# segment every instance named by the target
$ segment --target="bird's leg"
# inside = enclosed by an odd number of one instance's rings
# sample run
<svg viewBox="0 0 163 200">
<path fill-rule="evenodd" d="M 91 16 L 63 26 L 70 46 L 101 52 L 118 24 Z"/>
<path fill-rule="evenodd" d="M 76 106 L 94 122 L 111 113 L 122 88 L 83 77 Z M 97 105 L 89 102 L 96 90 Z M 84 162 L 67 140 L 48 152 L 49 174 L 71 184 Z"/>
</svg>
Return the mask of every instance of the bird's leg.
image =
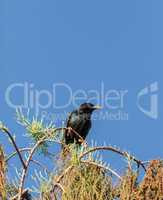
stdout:
<svg viewBox="0 0 163 200">
<path fill-rule="evenodd" d="M 85 140 L 81 137 L 79 133 L 76 132 L 73 128 L 69 127 L 67 127 L 68 132 L 68 136 L 69 135 L 73 132 L 75 135 L 79 137 L 78 142 L 84 146 L 85 147 L 87 147 L 88 146 Z"/>
<path fill-rule="evenodd" d="M 82 144 L 83 142 L 83 140 L 82 139 L 78 139 L 78 142 Z"/>
<path fill-rule="evenodd" d="M 88 145 L 86 141 L 84 140 L 79 139 L 78 142 L 82 143 L 80 144 L 83 145 L 85 148 L 88 147 Z"/>
</svg>

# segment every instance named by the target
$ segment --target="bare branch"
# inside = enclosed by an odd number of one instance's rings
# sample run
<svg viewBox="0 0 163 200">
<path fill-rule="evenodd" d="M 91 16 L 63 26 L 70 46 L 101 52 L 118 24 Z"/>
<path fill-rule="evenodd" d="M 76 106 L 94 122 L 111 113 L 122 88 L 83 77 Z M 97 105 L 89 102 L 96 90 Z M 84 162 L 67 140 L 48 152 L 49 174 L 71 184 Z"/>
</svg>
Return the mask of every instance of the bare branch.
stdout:
<svg viewBox="0 0 163 200">
<path fill-rule="evenodd" d="M 59 187 L 64 193 L 65 191 L 63 187 L 60 183 L 60 182 L 65 175 L 71 170 L 72 170 L 74 166 L 72 165 L 70 165 L 70 166 L 66 168 L 62 174 L 55 180 L 53 181 L 55 182 L 53 186 L 53 192 L 55 189 L 55 187 Z"/>
<path fill-rule="evenodd" d="M 28 167 L 33 156 L 33 155 L 38 147 L 38 146 L 44 142 L 45 138 L 44 136 L 43 138 L 38 141 L 31 150 L 27 160 L 25 164 L 25 168 L 23 169 L 22 176 L 21 176 L 19 189 L 18 196 L 18 200 L 21 200 L 23 189 L 26 176 L 28 168 Z"/>
<path fill-rule="evenodd" d="M 1 130 L 5 132 L 7 134 L 11 141 L 16 151 L 23 166 L 24 169 L 26 166 L 22 156 L 16 143 L 12 135 L 9 130 L 5 127 L 1 127 L 3 128 Z"/>
<path fill-rule="evenodd" d="M 61 192 L 65 192 L 65 190 L 61 184 L 59 183 L 55 183 L 54 187 L 54 189 L 56 185 L 57 186 L 63 191 Z"/>
<path fill-rule="evenodd" d="M 17 155 L 17 151 L 14 152 L 7 157 L 5 161 L 6 162 L 7 162 L 12 158 Z M 19 151 L 20 152 L 30 151 L 32 149 L 30 148 L 20 148 Z"/>
<path fill-rule="evenodd" d="M 65 175 L 66 174 L 75 166 L 71 165 L 69 167 L 65 169 L 63 173 L 59 176 L 55 182 L 58 183 L 60 182 Z"/>
<path fill-rule="evenodd" d="M 28 193 L 29 190 L 28 189 L 24 189 L 22 193 L 22 196 Z M 14 197 L 10 198 L 10 200 L 17 200 L 18 196 L 18 195 L 17 193 Z"/>
<path fill-rule="evenodd" d="M 72 128 L 70 127 L 60 127 L 54 130 L 56 131 L 63 130 L 67 130 L 71 131 L 76 135 L 79 137 L 82 142 L 83 143 L 87 146 L 86 140 L 84 140 L 82 136 L 76 131 Z"/>
<path fill-rule="evenodd" d="M 45 136 L 38 141 L 37 142 L 33 147 L 34 148 L 31 148 L 29 155 L 25 164 L 25 168 L 23 169 L 22 176 L 20 182 L 18 197 L 18 200 L 21 200 L 22 193 L 23 189 L 26 176 L 28 168 L 29 165 L 31 161 L 34 161 L 35 163 L 37 162 L 32 159 L 33 155 L 38 147 L 43 143 L 47 141 L 52 142 L 59 143 L 59 144 L 61 143 L 55 140 L 49 139 L 48 140 L 47 136 Z M 38 165 L 38 162 L 37 163 Z"/>
<path fill-rule="evenodd" d="M 120 150 L 115 148 L 111 146 L 98 146 L 100 147 L 95 147 L 90 149 L 87 151 L 83 153 L 79 156 L 79 160 L 80 160 L 88 154 L 93 152 L 95 151 L 102 150 L 106 150 L 111 151 L 115 153 L 122 155 L 120 156 L 128 157 L 128 153 L 126 152 L 120 151 Z M 130 159 L 131 159 L 136 162 L 138 166 L 142 166 L 142 167 L 146 172 L 146 169 L 143 163 L 141 162 L 143 161 L 138 160 L 133 156 L 130 155 Z"/>
</svg>

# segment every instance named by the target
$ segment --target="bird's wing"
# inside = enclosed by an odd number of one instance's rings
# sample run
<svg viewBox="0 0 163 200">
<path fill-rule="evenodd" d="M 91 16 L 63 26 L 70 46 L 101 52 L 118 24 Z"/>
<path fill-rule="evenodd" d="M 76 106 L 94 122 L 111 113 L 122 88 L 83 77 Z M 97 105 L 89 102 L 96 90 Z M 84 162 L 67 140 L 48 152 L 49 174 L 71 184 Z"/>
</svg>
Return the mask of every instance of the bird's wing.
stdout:
<svg viewBox="0 0 163 200">
<path fill-rule="evenodd" d="M 76 110 L 71 113 L 70 114 L 68 118 L 66 127 L 70 127 L 74 129 L 75 129 L 79 128 L 76 126 L 80 125 L 79 121 L 80 119 L 78 113 L 78 111 Z"/>
<path fill-rule="evenodd" d="M 67 128 L 70 127 L 74 129 L 75 131 L 76 129 L 76 127 L 77 129 L 80 123 L 77 122 L 79 122 L 78 111 L 76 111 L 78 110 L 74 111 L 71 113 L 69 115 L 66 126 Z M 66 130 L 65 133 L 65 140 L 66 144 L 72 143 L 74 142 L 74 138 L 76 138 L 76 134 L 75 136 L 73 131 Z"/>
<path fill-rule="evenodd" d="M 85 138 L 89 131 L 91 127 L 91 121 L 87 119 L 88 117 L 86 114 L 84 117 L 84 114 L 82 115 L 79 114 L 78 111 L 73 111 L 75 112 L 72 112 L 68 119 L 67 126 L 67 127 L 71 127 L 72 128 L 84 138 Z"/>
</svg>

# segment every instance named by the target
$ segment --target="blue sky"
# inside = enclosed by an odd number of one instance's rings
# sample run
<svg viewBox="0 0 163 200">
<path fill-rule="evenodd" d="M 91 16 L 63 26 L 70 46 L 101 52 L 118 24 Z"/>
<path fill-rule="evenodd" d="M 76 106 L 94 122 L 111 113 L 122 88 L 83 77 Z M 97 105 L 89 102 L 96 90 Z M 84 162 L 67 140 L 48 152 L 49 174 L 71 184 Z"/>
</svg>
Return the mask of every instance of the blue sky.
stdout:
<svg viewBox="0 0 163 200">
<path fill-rule="evenodd" d="M 40 90 L 44 89 L 51 91 L 52 85 L 56 83 L 64 83 L 68 85 L 72 88 L 73 92 L 79 89 L 83 89 L 87 92 L 94 89 L 100 92 L 100 86 L 102 81 L 107 91 L 113 89 L 119 91 L 124 90 L 128 91 L 122 111 L 128 113 L 129 120 L 97 120 L 93 122 L 93 126 L 89 135 L 88 141 L 95 140 L 99 145 L 104 143 L 115 145 L 130 152 L 143 160 L 148 160 L 156 157 L 163 157 L 162 145 L 163 137 L 162 131 L 161 100 L 162 73 L 163 59 L 163 37 L 162 20 L 163 16 L 162 9 L 163 4 L 162 1 L 140 0 L 134 1 L 128 0 L 120 1 L 102 0 L 104 1 L 86 0 L 80 1 L 76 0 L 62 1 L 17 0 L 13 1 L 5 0 L 0 3 L 1 22 L 0 41 L 1 46 L 0 53 L 1 57 L 0 62 L 0 111 L 1 115 L 0 120 L 4 122 L 16 133 L 19 142 L 23 147 L 25 144 L 22 139 L 22 129 L 14 122 L 14 115 L 15 111 L 7 105 L 5 97 L 6 88 L 14 83 L 33 83 L 35 89 Z M 136 104 L 137 95 L 140 90 L 154 82 L 157 82 L 159 87 L 158 96 L 158 119 L 152 119 L 139 110 Z M 57 102 L 64 103 L 68 94 L 62 90 L 57 92 Z M 15 90 L 12 94 L 13 101 L 17 103 L 22 101 L 22 92 Z M 58 112 L 64 112 L 64 109 L 56 110 L 52 107 L 48 107 L 47 112 L 51 113 Z M 148 104 L 151 96 L 147 96 L 141 103 Z M 68 112 L 74 108 L 71 103 L 66 109 Z M 6 140 L 1 136 L 1 141 L 5 140 L 6 149 L 10 150 Z M 104 106 L 103 111 L 108 111 L 108 108 Z M 46 98 L 42 100 L 46 102 Z"/>
</svg>

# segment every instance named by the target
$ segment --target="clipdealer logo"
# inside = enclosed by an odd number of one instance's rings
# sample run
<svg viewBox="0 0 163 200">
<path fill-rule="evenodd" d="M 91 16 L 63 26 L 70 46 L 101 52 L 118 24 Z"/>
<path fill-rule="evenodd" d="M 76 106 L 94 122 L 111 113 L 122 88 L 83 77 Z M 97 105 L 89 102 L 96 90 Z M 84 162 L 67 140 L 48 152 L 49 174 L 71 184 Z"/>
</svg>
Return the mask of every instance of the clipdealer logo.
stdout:
<svg viewBox="0 0 163 200">
<path fill-rule="evenodd" d="M 77 107 L 83 102 L 93 102 L 96 104 L 100 104 L 106 110 L 101 112 L 104 114 L 104 112 L 106 116 L 101 116 L 102 119 L 119 120 L 128 120 L 128 113 L 124 110 L 127 106 L 126 99 L 129 98 L 127 89 L 120 90 L 112 89 L 107 90 L 103 82 L 100 83 L 100 88 L 95 90 L 95 89 L 88 90 L 80 89 L 73 91 L 69 85 L 65 83 L 56 83 L 52 85 L 51 90 L 42 89 L 38 90 L 33 83 L 23 82 L 25 83 L 14 83 L 8 86 L 5 93 L 5 98 L 7 105 L 11 108 L 15 109 L 21 107 L 24 109 L 33 109 L 37 115 L 42 111 L 50 108 L 55 109 L 65 109 L 72 105 L 73 107 Z M 138 109 L 148 117 L 152 119 L 158 119 L 158 82 L 155 82 L 140 90 L 137 95 L 137 100 L 136 102 Z M 65 103 L 57 104 L 57 98 L 64 95 Z M 145 107 L 143 103 L 150 104 L 148 108 Z M 107 113 L 105 112 L 107 109 Z"/>
<path fill-rule="evenodd" d="M 154 119 L 158 119 L 158 89 L 159 91 L 158 86 L 158 82 L 155 82 L 146 87 L 142 89 L 141 90 L 138 94 L 137 97 L 137 105 L 140 111 L 144 113 L 144 114 L 150 118 Z M 144 97 L 148 97 L 149 108 L 148 109 L 144 108 L 144 107 L 140 102 L 142 101 L 140 100 L 144 98 Z"/>
<path fill-rule="evenodd" d="M 48 109 L 54 109 L 53 114 L 55 111 L 56 115 L 58 111 L 64 111 L 71 106 L 77 108 L 81 103 L 86 102 L 91 102 L 95 104 L 98 104 L 104 108 L 106 108 L 99 112 L 98 116 L 94 115 L 93 114 L 94 120 L 128 120 L 128 114 L 125 110 L 125 106 L 128 90 L 122 89 L 123 90 L 110 89 L 108 90 L 103 82 L 100 83 L 98 89 L 91 89 L 87 90 L 81 89 L 73 90 L 68 84 L 64 83 L 54 83 L 50 89 L 51 90 L 39 89 L 32 83 L 26 82 L 22 83 L 14 83 L 8 86 L 5 93 L 5 100 L 7 104 L 10 108 L 16 109 L 16 108 L 20 107 L 24 109 L 29 109 L 37 115 L 50 115 L 45 111 Z M 56 117 L 51 117 L 54 118 Z"/>
</svg>

